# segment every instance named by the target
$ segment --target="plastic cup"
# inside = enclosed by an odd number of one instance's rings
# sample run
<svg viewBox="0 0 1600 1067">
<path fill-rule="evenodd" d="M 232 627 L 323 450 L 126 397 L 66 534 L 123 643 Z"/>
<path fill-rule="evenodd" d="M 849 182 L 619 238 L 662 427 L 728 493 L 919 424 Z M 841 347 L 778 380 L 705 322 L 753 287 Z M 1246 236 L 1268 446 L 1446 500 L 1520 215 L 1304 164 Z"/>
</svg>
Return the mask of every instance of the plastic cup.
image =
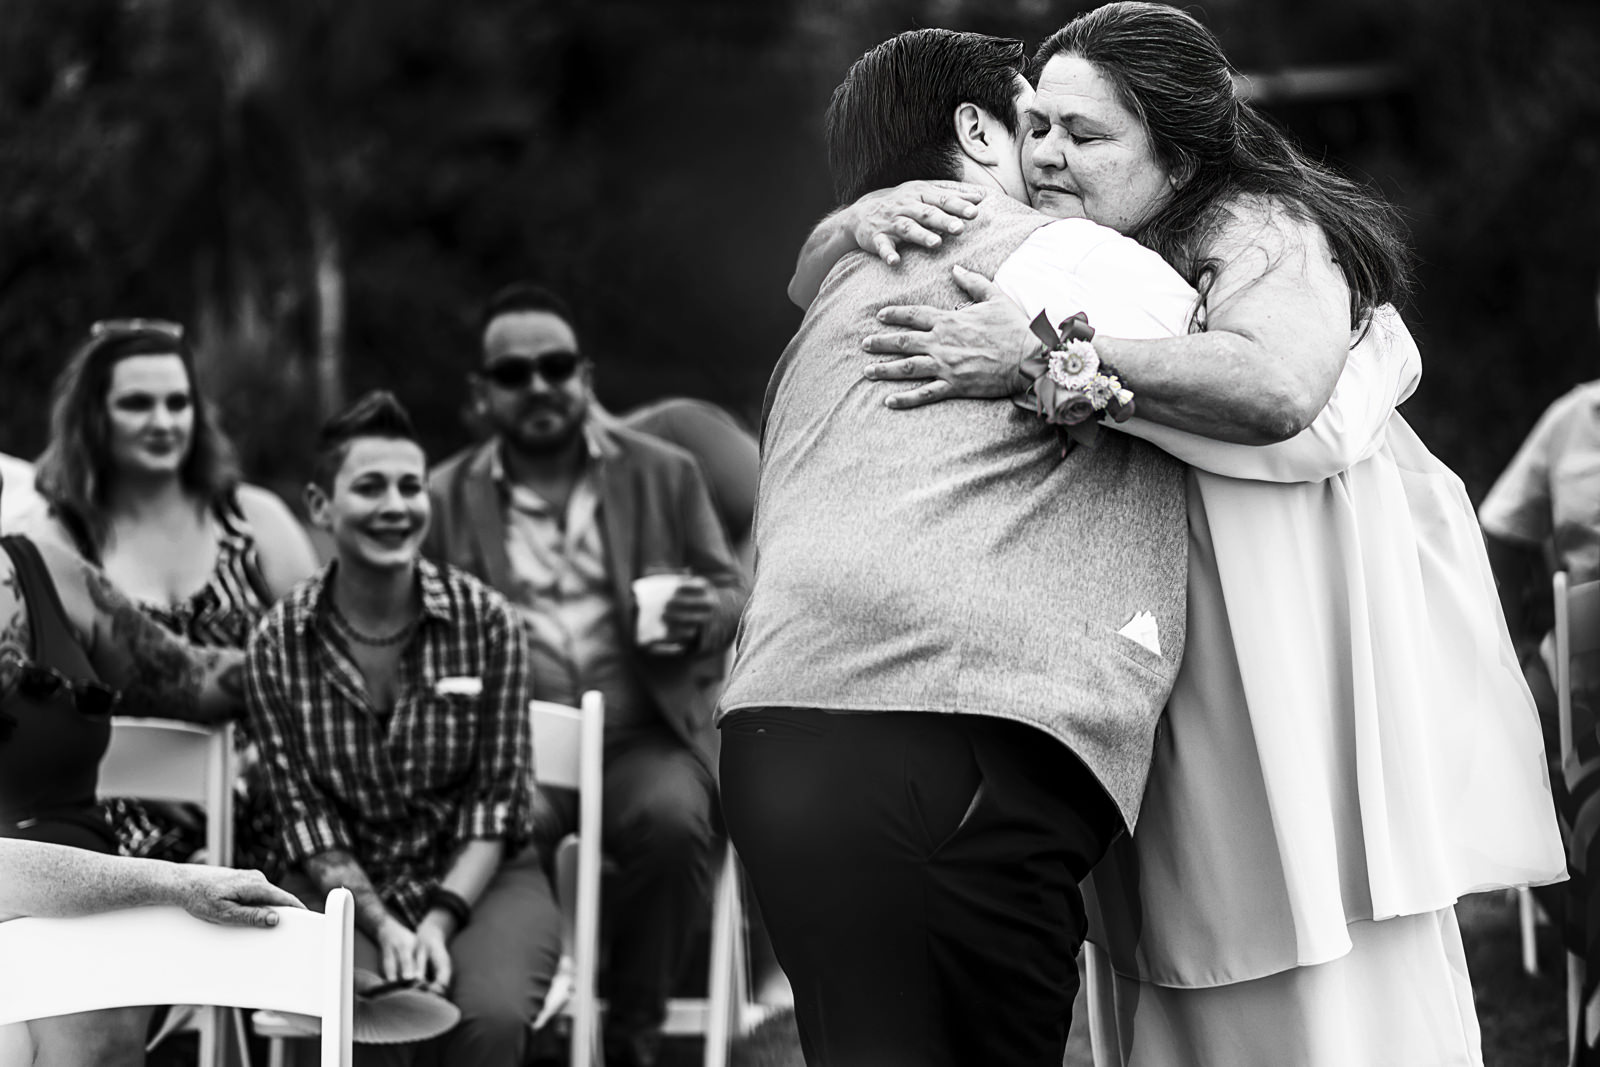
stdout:
<svg viewBox="0 0 1600 1067">
<path fill-rule="evenodd" d="M 656 573 L 635 579 L 631 585 L 637 607 L 636 641 L 639 646 L 658 652 L 680 651 L 683 645 L 669 640 L 669 631 L 664 618 L 664 608 L 687 576 L 679 573 Z"/>
</svg>

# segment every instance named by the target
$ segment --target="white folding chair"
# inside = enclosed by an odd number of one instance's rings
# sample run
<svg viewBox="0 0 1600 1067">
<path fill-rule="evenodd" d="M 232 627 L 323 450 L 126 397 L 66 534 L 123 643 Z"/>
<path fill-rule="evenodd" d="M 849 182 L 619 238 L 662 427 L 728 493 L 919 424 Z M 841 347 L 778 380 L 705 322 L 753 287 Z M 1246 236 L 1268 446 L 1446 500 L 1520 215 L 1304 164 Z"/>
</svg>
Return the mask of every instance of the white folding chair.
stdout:
<svg viewBox="0 0 1600 1067">
<path fill-rule="evenodd" d="M 1572 658 L 1577 655 L 1600 652 L 1600 580 L 1571 585 L 1566 572 L 1557 572 L 1553 578 L 1555 619 L 1556 671 L 1555 687 L 1557 694 L 1562 765 L 1564 770 L 1574 750 Z M 1567 988 L 1569 1055 L 1579 1040 L 1581 1028 L 1600 1024 L 1600 1020 L 1590 1020 L 1580 997 L 1585 976 L 1585 961 L 1581 955 L 1569 952 L 1567 956 Z M 1589 871 L 1587 876 L 1596 878 L 1597 872 Z"/>
<path fill-rule="evenodd" d="M 235 777 L 234 729 L 231 723 L 211 726 L 158 718 L 114 718 L 111 739 L 99 771 L 99 794 L 199 805 L 206 813 L 206 861 L 212 865 L 231 866 L 233 854 L 233 789 Z M 199 1064 L 203 1067 L 221 1067 L 223 1060 L 220 1040 L 222 1011 L 210 1007 L 187 1020 L 177 1016 L 156 1040 L 174 1030 L 192 1027 L 200 1032 Z"/>
<path fill-rule="evenodd" d="M 530 702 L 535 777 L 540 785 L 578 791 L 579 830 L 562 843 L 557 865 L 573 874 L 571 888 L 563 897 L 563 956 L 535 1028 L 543 1027 L 557 1012 L 566 1011 L 572 1022 L 569 1067 L 591 1067 L 601 1061 L 597 983 L 599 955 L 599 913 L 601 894 L 601 787 L 603 764 L 604 700 L 602 693 L 591 690 L 582 696 L 580 709 L 539 700 Z"/>
<path fill-rule="evenodd" d="M 351 893 L 341 888 L 329 896 L 325 914 L 280 907 L 278 926 L 265 928 L 212 925 L 171 907 L 136 908 L 71 919 L 21 918 L 0 925 L 0 1026 L 76 1012 L 161 1003 L 200 1003 L 237 1007 L 263 1007 L 322 1018 L 321 1061 L 324 1067 L 351 1067 L 353 909 Z"/>
<path fill-rule="evenodd" d="M 561 842 L 556 855 L 557 891 L 563 911 L 563 958 L 535 1028 L 540 1028 L 561 1012 L 572 1019 L 571 1067 L 588 1067 L 600 1057 L 598 1020 L 603 1007 L 595 991 L 599 956 L 599 911 L 603 862 L 600 843 L 604 707 L 602 694 L 591 691 L 582 697 L 582 710 L 543 701 L 531 701 L 535 773 L 540 785 L 577 790 L 579 797 L 579 831 Z M 751 1001 L 738 861 L 730 844 L 724 855 L 714 896 L 707 997 L 669 999 L 663 1030 L 666 1034 L 705 1035 L 705 1067 L 726 1067 L 731 1040 L 755 1027 L 770 1010 Z"/>
</svg>

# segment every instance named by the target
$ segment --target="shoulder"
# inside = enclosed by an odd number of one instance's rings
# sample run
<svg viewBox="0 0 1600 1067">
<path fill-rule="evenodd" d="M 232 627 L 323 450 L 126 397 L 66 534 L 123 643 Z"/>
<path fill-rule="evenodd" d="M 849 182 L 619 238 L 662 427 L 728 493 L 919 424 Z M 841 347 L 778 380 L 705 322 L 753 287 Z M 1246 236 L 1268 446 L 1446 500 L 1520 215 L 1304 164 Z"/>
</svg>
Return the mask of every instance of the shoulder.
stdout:
<svg viewBox="0 0 1600 1067">
<path fill-rule="evenodd" d="M 1321 226 L 1296 204 L 1279 198 L 1256 194 L 1234 196 L 1218 206 L 1206 245 L 1200 250 L 1201 257 L 1229 261 L 1250 253 L 1263 254 L 1273 261 L 1288 256 L 1300 257 L 1314 255 L 1331 259 L 1329 243 Z"/>
<path fill-rule="evenodd" d="M 275 599 L 283 597 L 299 582 L 313 574 L 317 568 L 317 556 L 309 535 L 285 502 L 274 493 L 255 485 L 241 484 L 236 493 L 237 506 L 257 550 L 262 573 Z"/>
<path fill-rule="evenodd" d="M 425 596 L 434 591 L 446 598 L 453 617 L 473 622 L 496 622 L 507 616 L 514 617 L 515 610 L 503 595 L 469 572 L 448 563 L 440 563 L 423 557 L 418 563 Z"/>
<path fill-rule="evenodd" d="M 619 458 L 645 469 L 667 473 L 698 469 L 696 461 L 690 452 L 676 444 L 653 435 L 619 425 L 605 427 L 605 431 L 611 443 L 616 447 Z"/>
<path fill-rule="evenodd" d="M 306 538 L 304 530 L 293 512 L 280 496 L 264 488 L 249 484 L 240 484 L 236 492 L 236 500 L 239 512 L 258 542 L 275 542 L 285 539 L 301 540 Z"/>
<path fill-rule="evenodd" d="M 428 483 L 430 491 L 441 492 L 449 482 L 464 475 L 476 458 L 486 453 L 493 443 L 483 443 L 462 449 L 435 465 L 429 473 Z"/>
</svg>

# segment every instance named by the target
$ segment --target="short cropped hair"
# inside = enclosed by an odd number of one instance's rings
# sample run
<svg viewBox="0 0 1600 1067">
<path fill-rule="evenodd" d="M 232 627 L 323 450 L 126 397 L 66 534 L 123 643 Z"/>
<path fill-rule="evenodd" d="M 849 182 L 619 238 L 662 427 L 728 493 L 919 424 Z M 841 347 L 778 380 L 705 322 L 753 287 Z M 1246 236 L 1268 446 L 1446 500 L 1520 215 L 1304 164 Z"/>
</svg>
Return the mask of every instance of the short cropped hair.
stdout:
<svg viewBox="0 0 1600 1067">
<path fill-rule="evenodd" d="M 1013 136 L 1019 130 L 1015 104 L 1026 60 L 1022 41 L 930 27 L 904 32 L 872 48 L 855 62 L 833 94 L 824 123 L 830 173 L 841 204 L 849 202 L 868 192 L 916 179 L 959 179 L 960 159 L 953 118 L 957 106 L 971 102 L 1000 121 Z"/>
<path fill-rule="evenodd" d="M 573 308 L 563 296 L 544 286 L 524 280 L 505 286 L 492 295 L 480 310 L 477 325 L 477 336 L 481 346 L 491 322 L 504 315 L 523 313 L 548 312 L 562 319 L 577 333 L 578 327 Z"/>
<path fill-rule="evenodd" d="M 348 454 L 353 440 L 368 437 L 405 440 L 420 444 L 409 414 L 392 392 L 385 390 L 374 390 L 364 395 L 325 423 L 319 434 L 311 481 L 326 491 L 332 491 L 334 481 Z"/>
</svg>

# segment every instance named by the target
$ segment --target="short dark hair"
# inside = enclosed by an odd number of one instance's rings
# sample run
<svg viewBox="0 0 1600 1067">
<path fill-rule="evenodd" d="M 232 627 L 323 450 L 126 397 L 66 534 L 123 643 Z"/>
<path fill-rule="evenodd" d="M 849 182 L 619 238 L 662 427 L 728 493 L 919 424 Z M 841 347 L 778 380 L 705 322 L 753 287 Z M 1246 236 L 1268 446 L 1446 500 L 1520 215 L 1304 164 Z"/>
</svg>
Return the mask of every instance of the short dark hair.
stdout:
<svg viewBox="0 0 1600 1067">
<path fill-rule="evenodd" d="M 1019 130 L 1015 104 L 1025 60 L 1022 41 L 973 33 L 931 28 L 903 32 L 868 51 L 855 62 L 833 94 L 824 123 L 830 173 L 841 204 L 872 191 L 915 179 L 958 179 L 962 172 L 953 118 L 956 107 L 971 102 L 1000 121 L 1012 135 Z"/>
<path fill-rule="evenodd" d="M 420 444 L 409 414 L 392 392 L 385 390 L 372 390 L 324 423 L 319 434 L 312 474 L 312 482 L 331 493 L 334 481 L 355 439 L 370 437 L 405 440 Z"/>
<path fill-rule="evenodd" d="M 480 310 L 477 325 L 477 337 L 481 345 L 491 323 L 503 315 L 523 313 L 548 312 L 562 319 L 578 334 L 578 324 L 572 307 L 564 297 L 543 285 L 526 281 L 518 281 L 503 287 L 493 294 Z"/>
<path fill-rule="evenodd" d="M 1166 205 L 1129 234 L 1171 262 L 1205 297 L 1217 264 L 1201 254 L 1230 202 L 1242 197 L 1263 197 L 1282 204 L 1302 220 L 1320 225 L 1350 288 L 1352 327 L 1358 326 L 1377 305 L 1398 302 L 1408 288 L 1410 258 L 1398 212 L 1380 196 L 1306 156 L 1276 124 L 1235 93 L 1232 69 L 1215 36 L 1194 17 L 1165 4 L 1122 0 L 1077 16 L 1040 45 L 1030 65 L 1029 78 L 1036 85 L 1047 63 L 1058 55 L 1082 57 L 1113 85 L 1121 103 L 1140 118 L 1161 164 L 1184 182 Z"/>
</svg>

